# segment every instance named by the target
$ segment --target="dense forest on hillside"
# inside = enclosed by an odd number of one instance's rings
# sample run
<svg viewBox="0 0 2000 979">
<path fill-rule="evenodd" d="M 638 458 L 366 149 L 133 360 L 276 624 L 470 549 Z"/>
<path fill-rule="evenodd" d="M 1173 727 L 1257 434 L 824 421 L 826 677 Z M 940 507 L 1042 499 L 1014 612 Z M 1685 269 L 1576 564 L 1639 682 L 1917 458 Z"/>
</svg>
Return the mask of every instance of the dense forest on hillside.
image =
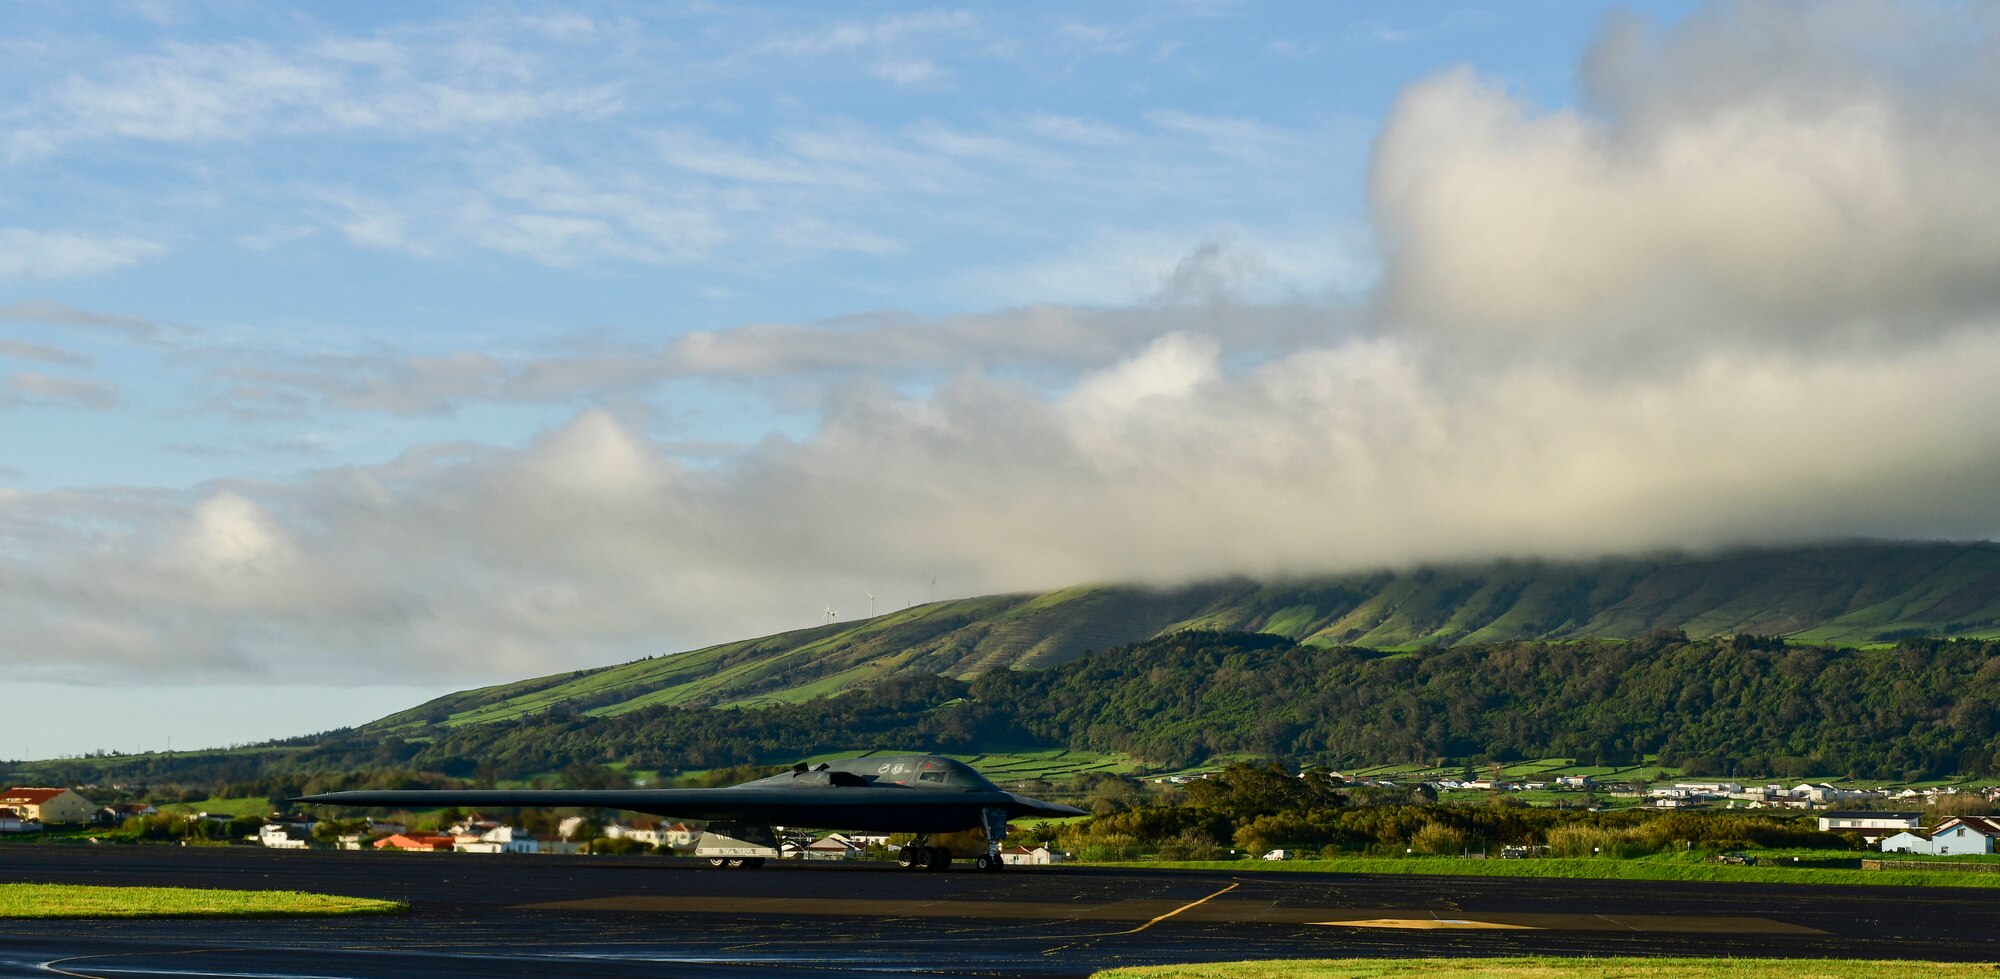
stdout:
<svg viewBox="0 0 2000 979">
<path fill-rule="evenodd" d="M 1630 764 L 1656 753 L 1661 763 L 1711 775 L 1782 776 L 1831 773 L 1908 780 L 1951 773 L 2000 774 L 2000 643 L 1972 640 L 1907 640 L 1893 649 L 1864 650 L 1792 645 L 1766 637 L 1691 640 L 1677 631 L 1658 631 L 1632 641 L 1510 642 L 1393 652 L 1303 645 L 1269 634 L 1190 631 L 1105 651 L 1051 669 L 995 671 L 967 682 L 942 676 L 902 676 L 834 696 L 755 709 L 652 707 L 603 718 L 580 714 L 562 705 L 510 721 L 424 729 L 410 738 L 349 730 L 247 752 L 93 759 L 91 777 L 218 784 L 312 773 L 428 771 L 481 783 L 558 772 L 570 783 L 617 777 L 603 766 L 667 772 L 789 760 L 819 753 L 887 748 L 965 752 L 1044 747 L 1127 752 L 1162 767 L 1180 767 L 1215 756 L 1244 755 L 1331 765 L 1408 761 L 1464 763 L 1566 755 L 1588 764 Z"/>
<path fill-rule="evenodd" d="M 1698 555 L 1653 555 L 1585 561 L 1514 561 L 1263 580 L 1220 580 L 1167 587 L 1093 584 L 1038 594 L 995 595 L 928 603 L 885 614 L 592 669 L 575 670 L 450 694 L 365 725 L 371 731 L 408 738 L 430 727 L 510 721 L 560 705 L 601 717 L 661 706 L 761 706 L 866 686 L 897 676 L 972 676 L 1057 667 L 1100 651 L 1193 630 L 1266 633 L 1306 645 L 1391 650 L 1598 639 L 1633 640 L 1665 628 L 1694 636 L 1783 635 L 1790 643 L 1861 647 L 1931 636 L 2000 640 L 2000 545 L 1989 543 L 1856 543 Z"/>
</svg>

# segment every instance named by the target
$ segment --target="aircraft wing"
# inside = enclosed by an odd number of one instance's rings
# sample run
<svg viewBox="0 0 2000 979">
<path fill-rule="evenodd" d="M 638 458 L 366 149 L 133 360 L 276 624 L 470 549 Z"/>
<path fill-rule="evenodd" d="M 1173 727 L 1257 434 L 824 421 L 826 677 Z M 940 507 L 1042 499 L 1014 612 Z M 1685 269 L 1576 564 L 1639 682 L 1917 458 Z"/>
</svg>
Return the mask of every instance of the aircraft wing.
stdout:
<svg viewBox="0 0 2000 979">
<path fill-rule="evenodd" d="M 708 789 L 529 790 L 367 790 L 326 793 L 294 800 L 303 803 L 360 807 L 419 808 L 458 807 L 479 809 L 573 807 L 619 809 L 661 816 L 707 820 L 738 820 L 780 825 L 859 830 L 943 832 L 979 825 L 983 810 L 1003 808 L 1009 817 L 1083 815 L 1083 810 L 1000 791 L 954 791 L 922 790 L 896 786 L 810 786 L 784 787 L 749 785 Z"/>
</svg>

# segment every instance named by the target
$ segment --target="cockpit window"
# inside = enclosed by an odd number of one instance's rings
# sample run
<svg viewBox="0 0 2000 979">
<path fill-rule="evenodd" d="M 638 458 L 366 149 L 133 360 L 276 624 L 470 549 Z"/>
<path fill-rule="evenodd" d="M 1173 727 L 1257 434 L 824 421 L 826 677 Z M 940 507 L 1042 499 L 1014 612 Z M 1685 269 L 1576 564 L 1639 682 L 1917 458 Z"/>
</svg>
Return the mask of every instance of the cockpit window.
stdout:
<svg viewBox="0 0 2000 979">
<path fill-rule="evenodd" d="M 918 774 L 920 781 L 928 782 L 943 783 L 946 781 L 946 773 L 933 771 L 925 771 Z"/>
</svg>

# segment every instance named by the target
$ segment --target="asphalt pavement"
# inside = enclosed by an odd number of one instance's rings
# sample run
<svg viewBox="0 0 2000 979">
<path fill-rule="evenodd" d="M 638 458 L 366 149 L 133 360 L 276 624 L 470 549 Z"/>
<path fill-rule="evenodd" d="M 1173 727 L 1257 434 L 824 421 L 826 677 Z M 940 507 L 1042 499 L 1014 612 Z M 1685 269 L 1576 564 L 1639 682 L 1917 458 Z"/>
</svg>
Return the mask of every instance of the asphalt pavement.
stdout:
<svg viewBox="0 0 2000 979">
<path fill-rule="evenodd" d="M 1002 873 L 905 871 L 891 864 L 774 862 L 760 870 L 713 870 L 702 863 L 657 858 L 295 851 L 251 847 L 0 846 L 0 880 L 296 890 L 407 900 L 412 913 L 391 917 L 218 920 L 0 921 L 0 976 L 228 976 L 258 977 L 553 976 L 1081 976 L 1117 965 L 1307 957 L 1562 955 L 1849 957 L 2000 961 L 2000 892 L 1971 889 L 1807 886 L 1315 874 L 1261 871 L 1211 872 L 1057 867 L 1012 868 Z"/>
</svg>

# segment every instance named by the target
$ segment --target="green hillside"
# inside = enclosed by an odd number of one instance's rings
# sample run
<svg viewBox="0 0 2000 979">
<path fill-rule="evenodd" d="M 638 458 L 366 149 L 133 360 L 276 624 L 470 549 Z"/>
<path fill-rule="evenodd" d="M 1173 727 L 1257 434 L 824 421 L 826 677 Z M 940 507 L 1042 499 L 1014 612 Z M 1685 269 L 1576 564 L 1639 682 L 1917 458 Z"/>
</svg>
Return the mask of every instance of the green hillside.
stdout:
<svg viewBox="0 0 2000 979">
<path fill-rule="evenodd" d="M 1518 561 L 1269 581 L 1228 580 L 1161 589 L 1132 586 L 1082 586 L 1036 595 L 990 596 L 928 604 L 876 617 L 457 693 L 377 721 L 365 730 L 405 734 L 522 717 L 559 705 L 589 716 L 615 716 L 651 705 L 742 706 L 793 703 L 896 675 L 939 674 L 963 678 L 1000 670 L 1051 668 L 1092 652 L 1190 628 L 1270 633 L 1313 646 L 1388 649 L 1465 645 L 1523 639 L 1634 638 L 1659 629 L 1679 629 L 1694 637 L 1756 633 L 1853 648 L 1918 636 L 2000 638 L 2000 545 L 1984 542 L 1846 545 L 1574 562 Z"/>
</svg>

